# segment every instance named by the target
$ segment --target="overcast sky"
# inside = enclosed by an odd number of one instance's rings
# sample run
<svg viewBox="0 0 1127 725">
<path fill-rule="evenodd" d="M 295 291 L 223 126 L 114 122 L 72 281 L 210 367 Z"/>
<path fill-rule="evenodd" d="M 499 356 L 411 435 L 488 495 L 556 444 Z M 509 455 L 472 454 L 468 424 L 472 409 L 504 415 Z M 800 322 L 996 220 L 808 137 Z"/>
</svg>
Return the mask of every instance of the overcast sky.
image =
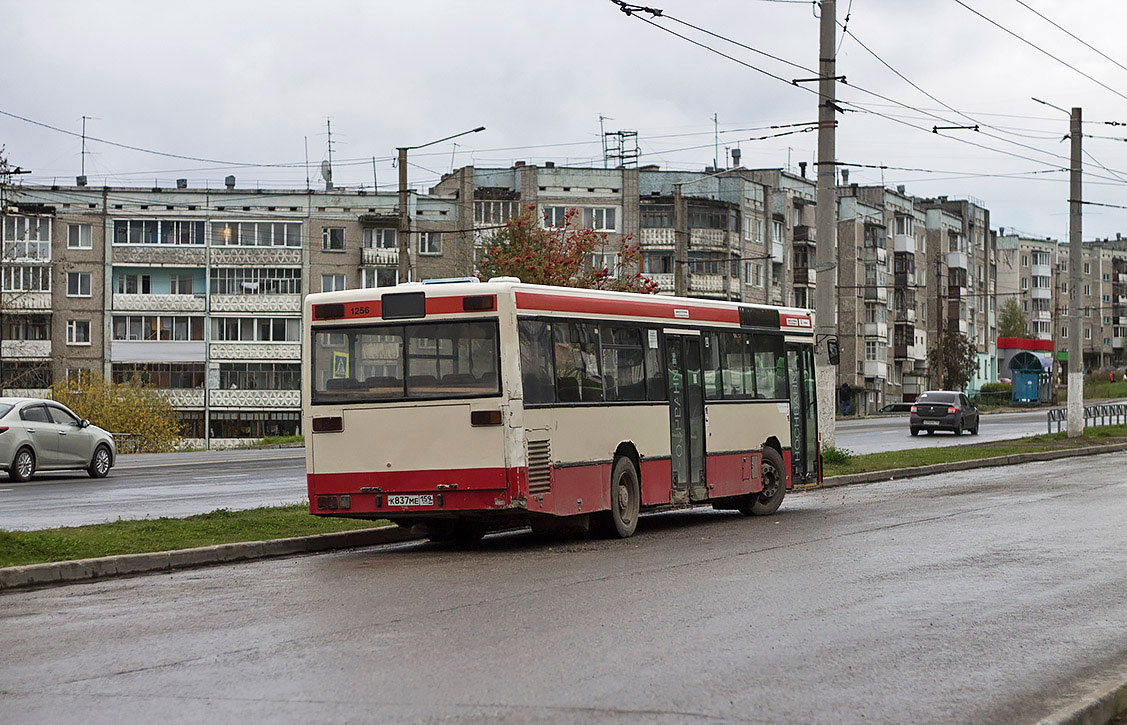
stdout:
<svg viewBox="0 0 1127 725">
<path fill-rule="evenodd" d="M 609 0 L 441 0 L 342 2 L 75 2 L 0 0 L 5 39 L 0 48 L 0 110 L 75 131 L 87 114 L 89 135 L 152 150 L 239 164 L 292 163 L 296 166 L 227 168 L 220 164 L 176 159 L 89 142 L 85 169 L 93 184 L 169 185 L 176 176 L 217 185 L 231 172 L 245 185 L 305 187 L 305 138 L 314 179 L 326 152 L 325 118 L 332 118 L 336 183 L 372 185 L 374 156 L 381 188 L 396 181 L 390 158 L 397 146 L 420 144 L 484 124 L 488 130 L 412 154 L 411 184 L 425 186 L 455 165 L 508 165 L 517 159 L 602 166 L 598 115 L 608 130 L 637 129 L 645 163 L 695 170 L 713 162 L 713 113 L 719 120 L 721 157 L 738 142 L 748 167 L 784 166 L 815 157 L 815 133 L 749 141 L 777 130 L 735 131 L 816 119 L 816 95 L 739 65 L 620 12 Z M 930 109 L 949 122 L 971 123 L 910 87 L 847 36 L 841 43 L 838 70 L 848 78 L 840 96 L 920 128 L 859 111 L 841 116 L 837 158 L 845 162 L 919 168 L 952 173 L 852 169 L 850 181 L 907 185 L 910 194 L 978 197 L 992 210 L 992 224 L 1042 236 L 1067 237 L 1067 173 L 1055 172 L 998 179 L 974 174 L 1022 173 L 1067 166 L 1067 115 L 1029 100 L 1032 95 L 1062 107 L 1083 106 L 1088 133 L 1127 138 L 1127 130 L 1097 122 L 1127 120 L 1127 100 L 1024 44 L 951 0 L 853 0 L 848 29 L 885 61 L 939 100 L 990 127 L 951 135 L 1024 157 L 1017 158 L 929 133 L 941 121 L 916 109 Z M 668 14 L 806 67 L 816 68 L 818 23 L 811 4 L 762 0 L 652 0 Z M 963 0 L 968 5 L 1127 96 L 1127 70 L 1088 49 L 1013 0 Z M 81 162 L 79 139 L 0 115 L 0 142 L 12 163 L 33 170 L 24 183 L 73 183 Z M 1023 1 L 1126 66 L 1124 0 Z M 1127 143 L 1093 137 L 1084 146 L 1108 172 L 1086 159 L 1088 171 L 1111 180 L 1086 179 L 1086 200 L 1127 205 Z M 666 19 L 657 22 L 788 80 L 808 74 Z M 1085 239 L 1127 231 L 1127 210 L 1088 207 L 1084 219 Z M 895 107 L 852 86 L 864 88 L 913 107 Z M 838 19 L 844 23 L 850 0 L 838 0 Z"/>
</svg>

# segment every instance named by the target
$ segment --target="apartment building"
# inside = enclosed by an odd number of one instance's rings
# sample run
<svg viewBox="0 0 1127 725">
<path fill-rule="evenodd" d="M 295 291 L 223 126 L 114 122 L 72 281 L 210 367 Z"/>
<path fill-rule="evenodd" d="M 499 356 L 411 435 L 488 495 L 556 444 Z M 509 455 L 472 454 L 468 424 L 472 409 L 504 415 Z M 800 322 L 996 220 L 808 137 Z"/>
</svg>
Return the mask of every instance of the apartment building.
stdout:
<svg viewBox="0 0 1127 725">
<path fill-rule="evenodd" d="M 186 436 L 227 446 L 247 439 L 300 432 L 300 300 L 309 292 L 392 285 L 398 281 L 398 196 L 344 191 L 239 189 L 231 176 L 223 189 L 162 188 L 21 187 L 9 190 L 3 221 L 3 250 L 0 310 L 3 314 L 0 386 L 5 394 L 41 396 L 53 382 L 92 368 L 119 382 L 136 377 L 163 389 L 177 410 Z M 451 276 L 459 268 L 457 251 L 468 247 L 472 236 L 459 230 L 457 199 L 411 193 L 408 206 L 410 220 L 409 275 L 416 278 Z"/>
<path fill-rule="evenodd" d="M 1053 339 L 1054 320 L 1060 319 L 1059 314 L 1060 302 L 1057 289 L 1060 278 L 1059 268 L 1063 260 L 1057 240 L 1046 238 L 1034 238 L 1016 234 L 1006 234 L 1000 229 L 997 241 L 997 303 L 1000 308 L 1009 299 L 1018 300 L 1028 321 L 1030 335 L 1036 339 L 1049 340 Z M 1067 257 L 1067 247 L 1063 254 Z"/>
</svg>

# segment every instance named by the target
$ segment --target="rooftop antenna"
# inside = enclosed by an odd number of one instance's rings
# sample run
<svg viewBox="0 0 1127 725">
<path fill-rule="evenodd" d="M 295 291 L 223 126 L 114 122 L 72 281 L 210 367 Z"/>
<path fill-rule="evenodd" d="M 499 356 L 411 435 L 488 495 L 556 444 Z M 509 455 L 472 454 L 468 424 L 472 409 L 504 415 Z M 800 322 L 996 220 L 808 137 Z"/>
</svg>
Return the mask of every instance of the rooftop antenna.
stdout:
<svg viewBox="0 0 1127 725">
<path fill-rule="evenodd" d="M 374 155 L 371 160 L 372 161 L 373 179 L 373 192 L 378 194 L 378 186 L 377 173 L 376 160 Z"/>
<path fill-rule="evenodd" d="M 308 145 L 308 135 L 304 136 L 305 156 L 305 176 L 306 186 L 307 192 L 310 188 L 309 164 Z"/>
<path fill-rule="evenodd" d="M 608 151 L 604 126 L 604 120 L 614 120 L 613 118 L 607 117 L 600 113 L 598 116 L 600 127 L 600 137 L 602 140 L 602 144 L 604 167 L 607 168 L 608 161 L 607 154 Z"/>
<path fill-rule="evenodd" d="M 455 156 L 458 144 L 455 142 L 453 142 L 453 147 L 452 151 L 450 169 L 450 173 L 452 173 L 454 169 L 455 160 Z"/>
<path fill-rule="evenodd" d="M 322 166 L 322 175 L 325 181 L 326 187 L 326 191 L 333 190 L 332 177 L 332 146 L 333 144 L 331 132 L 331 119 L 326 117 L 327 133 L 327 141 L 328 155 L 327 166 Z"/>
<path fill-rule="evenodd" d="M 85 177 L 86 137 L 86 121 L 92 117 L 84 115 L 81 117 L 82 123 L 82 132 L 81 155 L 81 175 Z"/>
<path fill-rule="evenodd" d="M 719 171 L 718 158 L 718 114 L 714 113 L 712 120 L 714 121 L 714 162 L 713 167 L 714 171 Z"/>
</svg>

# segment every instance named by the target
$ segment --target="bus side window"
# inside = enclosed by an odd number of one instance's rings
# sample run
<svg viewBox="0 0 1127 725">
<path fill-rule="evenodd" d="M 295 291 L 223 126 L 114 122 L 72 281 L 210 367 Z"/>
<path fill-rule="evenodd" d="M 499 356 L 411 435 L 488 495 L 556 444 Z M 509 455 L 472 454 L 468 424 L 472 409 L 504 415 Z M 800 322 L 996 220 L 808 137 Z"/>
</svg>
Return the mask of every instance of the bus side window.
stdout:
<svg viewBox="0 0 1127 725">
<path fill-rule="evenodd" d="M 783 352 L 783 339 L 780 335 L 757 334 L 753 339 L 755 361 L 756 389 L 758 398 L 773 399 L 787 399 L 785 359 Z"/>
<path fill-rule="evenodd" d="M 661 353 L 658 330 L 651 328 L 644 331 L 645 338 L 644 342 L 645 352 L 646 379 L 647 399 L 653 401 L 662 401 L 667 400 L 666 387 L 666 366 Z"/>
<path fill-rule="evenodd" d="M 554 383 L 552 333 L 549 323 L 537 320 L 519 320 L 518 325 L 520 360 L 524 400 L 524 404 L 542 404 L 555 402 L 555 388 Z"/>
<path fill-rule="evenodd" d="M 754 392 L 752 350 L 749 336 L 742 333 L 721 333 L 723 385 L 723 394 L 725 398 L 736 399 L 753 398 Z"/>
<path fill-rule="evenodd" d="M 646 383 L 644 361 L 643 334 L 641 328 L 610 326 L 603 325 L 601 332 L 603 363 L 603 379 L 606 401 L 641 401 L 646 399 Z"/>
<path fill-rule="evenodd" d="M 704 383 L 704 392 L 706 399 L 712 400 L 721 399 L 721 377 L 719 340 L 716 333 L 706 332 L 702 336 L 702 356 L 701 367 Z"/>
<path fill-rule="evenodd" d="M 604 400 L 599 365 L 598 329 L 595 325 L 583 323 L 553 322 L 552 327 L 555 350 L 554 356 L 557 394 L 559 402 L 596 402 Z"/>
</svg>

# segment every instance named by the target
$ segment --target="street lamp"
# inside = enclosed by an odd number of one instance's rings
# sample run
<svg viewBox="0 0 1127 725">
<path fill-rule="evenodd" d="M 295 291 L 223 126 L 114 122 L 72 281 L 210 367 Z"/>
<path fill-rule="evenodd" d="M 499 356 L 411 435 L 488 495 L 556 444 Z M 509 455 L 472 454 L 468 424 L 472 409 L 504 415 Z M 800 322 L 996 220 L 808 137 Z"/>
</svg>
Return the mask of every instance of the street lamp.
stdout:
<svg viewBox="0 0 1127 725">
<path fill-rule="evenodd" d="M 411 150 L 416 150 L 466 135 L 486 130 L 484 126 L 480 126 L 474 129 L 465 131 L 423 144 L 405 147 L 398 147 L 398 164 L 399 178 L 398 201 L 399 208 L 398 243 L 399 258 L 398 263 L 398 282 L 407 282 L 410 267 L 409 260 L 409 242 L 410 220 L 408 205 L 407 152 Z"/>
</svg>

